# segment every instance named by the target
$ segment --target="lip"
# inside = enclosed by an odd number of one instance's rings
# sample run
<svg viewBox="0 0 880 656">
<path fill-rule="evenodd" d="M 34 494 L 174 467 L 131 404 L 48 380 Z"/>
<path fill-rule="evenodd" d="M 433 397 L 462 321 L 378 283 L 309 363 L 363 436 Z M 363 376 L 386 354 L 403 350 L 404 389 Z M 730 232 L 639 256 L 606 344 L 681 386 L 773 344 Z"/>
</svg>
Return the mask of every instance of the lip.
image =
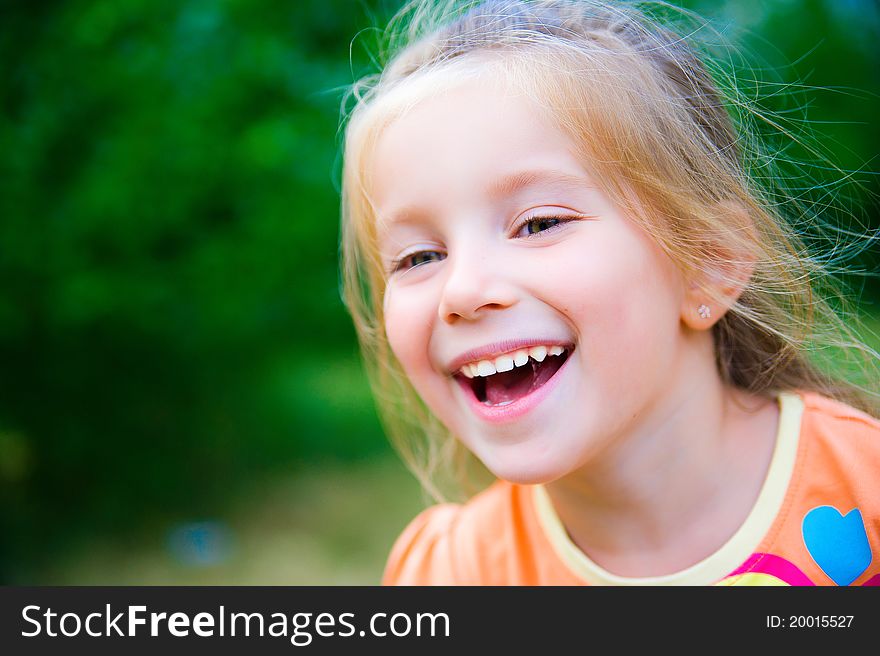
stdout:
<svg viewBox="0 0 880 656">
<path fill-rule="evenodd" d="M 570 351 L 572 347 L 571 342 L 554 339 L 529 338 L 506 340 L 486 345 L 466 351 L 458 356 L 449 363 L 447 370 L 450 375 L 458 374 L 463 365 L 483 360 L 489 360 L 514 351 L 535 346 L 561 346 Z"/>
<path fill-rule="evenodd" d="M 478 400 L 471 389 L 469 380 L 461 376 L 455 377 L 461 392 L 476 415 L 481 419 L 488 422 L 499 424 L 513 421 L 527 414 L 539 405 L 557 385 L 572 358 L 573 348 L 562 365 L 546 383 L 537 389 L 507 405 L 501 406 L 492 406 L 484 404 Z M 537 342 L 531 345 L 549 344 L 546 342 Z M 551 345 L 557 342 L 550 342 Z"/>
</svg>

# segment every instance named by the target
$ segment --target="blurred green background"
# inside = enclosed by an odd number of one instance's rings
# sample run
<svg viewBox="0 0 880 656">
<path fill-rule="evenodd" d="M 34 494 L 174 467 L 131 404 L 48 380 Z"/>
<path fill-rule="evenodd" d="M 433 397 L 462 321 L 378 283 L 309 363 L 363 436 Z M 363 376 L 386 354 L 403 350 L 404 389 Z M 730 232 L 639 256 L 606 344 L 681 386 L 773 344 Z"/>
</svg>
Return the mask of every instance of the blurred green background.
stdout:
<svg viewBox="0 0 880 656">
<path fill-rule="evenodd" d="M 391 542 L 425 500 L 385 443 L 359 361 L 353 331 L 340 299 L 337 269 L 339 149 L 337 127 L 342 87 L 369 71 L 374 32 L 400 3 L 389 0 L 6 0 L 0 8 L 0 582 L 19 584 L 296 584 L 377 583 Z M 829 89 L 770 98 L 796 118 L 804 102 L 823 143 L 844 168 L 864 170 L 850 196 L 872 226 L 878 227 L 876 163 L 880 143 L 879 12 L 872 0 L 701 1 L 686 3 L 723 24 L 745 28 L 747 42 L 782 79 Z M 877 284 L 855 280 L 868 315 L 876 314 Z M 877 267 L 877 253 L 865 252 L 860 266 Z"/>
</svg>

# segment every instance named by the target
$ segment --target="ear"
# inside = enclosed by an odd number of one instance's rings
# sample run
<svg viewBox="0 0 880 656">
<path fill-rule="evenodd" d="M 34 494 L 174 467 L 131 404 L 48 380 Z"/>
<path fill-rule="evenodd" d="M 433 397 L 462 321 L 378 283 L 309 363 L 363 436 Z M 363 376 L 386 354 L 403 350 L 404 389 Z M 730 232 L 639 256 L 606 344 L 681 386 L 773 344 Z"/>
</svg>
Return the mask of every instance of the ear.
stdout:
<svg viewBox="0 0 880 656">
<path fill-rule="evenodd" d="M 716 243 L 705 250 L 705 262 L 701 273 L 688 281 L 680 311 L 682 321 L 693 330 L 707 330 L 720 320 L 741 295 L 753 274 L 756 262 L 755 250 L 758 243 L 756 230 L 746 208 L 739 205 L 725 204 L 723 208 L 725 222 L 726 244 Z"/>
</svg>

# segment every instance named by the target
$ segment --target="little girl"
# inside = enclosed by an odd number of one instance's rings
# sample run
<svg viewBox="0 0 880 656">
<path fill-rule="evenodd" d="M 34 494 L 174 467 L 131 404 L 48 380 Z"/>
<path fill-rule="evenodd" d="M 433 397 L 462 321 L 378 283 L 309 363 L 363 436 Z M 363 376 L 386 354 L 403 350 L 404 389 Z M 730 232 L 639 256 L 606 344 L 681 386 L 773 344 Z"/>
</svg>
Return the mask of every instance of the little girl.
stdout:
<svg viewBox="0 0 880 656">
<path fill-rule="evenodd" d="M 441 499 L 437 477 L 467 449 L 497 480 L 464 504 L 440 503 L 419 514 L 396 540 L 385 571 L 384 584 L 574 585 L 588 584 L 879 585 L 880 581 L 880 427 L 876 390 L 837 378 L 813 356 L 835 346 L 862 353 L 871 386 L 876 383 L 876 357 L 815 292 L 829 274 L 803 244 L 807 209 L 782 201 L 767 155 L 744 127 L 760 116 L 716 83 L 723 73 L 688 39 L 634 8 L 577 0 L 504 1 L 481 3 L 451 14 L 416 6 L 407 40 L 380 75 L 355 86 L 356 105 L 346 125 L 343 182 L 343 260 L 345 292 L 388 429 L 426 488 Z"/>
</svg>

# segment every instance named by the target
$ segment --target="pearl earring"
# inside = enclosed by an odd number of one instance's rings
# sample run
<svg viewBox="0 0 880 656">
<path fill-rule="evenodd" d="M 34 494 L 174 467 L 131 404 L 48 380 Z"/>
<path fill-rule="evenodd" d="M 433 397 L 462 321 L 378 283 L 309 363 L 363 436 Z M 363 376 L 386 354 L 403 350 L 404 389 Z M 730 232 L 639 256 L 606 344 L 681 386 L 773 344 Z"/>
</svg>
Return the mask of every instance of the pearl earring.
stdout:
<svg viewBox="0 0 880 656">
<path fill-rule="evenodd" d="M 701 318 L 706 319 L 711 316 L 711 312 L 709 307 L 705 304 L 701 304 L 697 310 L 698 313 Z"/>
</svg>

